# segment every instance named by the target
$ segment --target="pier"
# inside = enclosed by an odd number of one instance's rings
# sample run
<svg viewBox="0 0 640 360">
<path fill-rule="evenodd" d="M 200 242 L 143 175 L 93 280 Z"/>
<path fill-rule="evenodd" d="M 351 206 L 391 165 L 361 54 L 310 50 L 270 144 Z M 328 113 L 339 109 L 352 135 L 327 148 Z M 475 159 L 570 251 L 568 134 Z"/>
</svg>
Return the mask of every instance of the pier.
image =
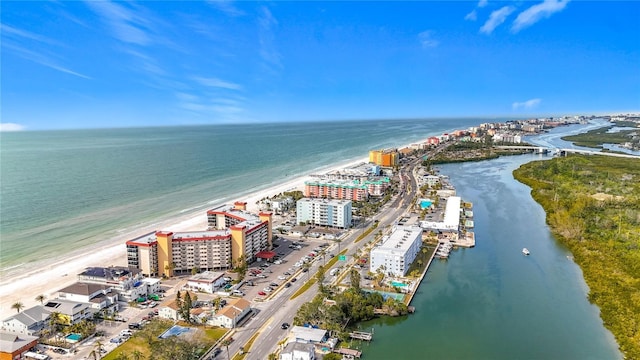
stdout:
<svg viewBox="0 0 640 360">
<path fill-rule="evenodd" d="M 339 348 L 341 349 L 336 349 L 332 351 L 335 353 L 339 353 L 337 354 L 345 355 L 348 357 L 355 358 L 359 358 L 362 356 L 362 352 L 354 349 L 344 348 Z"/>
<path fill-rule="evenodd" d="M 365 332 L 358 331 L 354 331 L 349 334 L 351 338 L 360 340 L 371 341 L 374 334 Z"/>
</svg>

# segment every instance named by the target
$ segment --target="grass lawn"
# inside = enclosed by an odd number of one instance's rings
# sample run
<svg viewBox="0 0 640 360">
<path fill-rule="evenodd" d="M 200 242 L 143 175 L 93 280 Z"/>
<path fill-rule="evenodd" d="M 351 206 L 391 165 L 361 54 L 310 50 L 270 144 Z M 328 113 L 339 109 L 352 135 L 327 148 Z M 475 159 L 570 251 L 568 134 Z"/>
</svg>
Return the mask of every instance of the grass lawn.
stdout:
<svg viewBox="0 0 640 360">
<path fill-rule="evenodd" d="M 171 321 L 165 320 L 154 320 L 145 326 L 145 328 L 137 332 L 128 340 L 119 346 L 103 358 L 105 360 L 114 360 L 122 353 L 130 355 L 136 350 L 140 352 L 145 358 L 149 358 L 151 353 L 148 340 L 150 338 L 156 338 L 169 328 L 175 324 Z M 184 323 L 180 323 L 181 326 L 194 327 L 204 331 L 205 336 L 205 340 L 209 347 L 211 346 L 223 336 L 228 330 L 224 328 L 205 328 L 199 325 L 191 325 Z"/>
</svg>

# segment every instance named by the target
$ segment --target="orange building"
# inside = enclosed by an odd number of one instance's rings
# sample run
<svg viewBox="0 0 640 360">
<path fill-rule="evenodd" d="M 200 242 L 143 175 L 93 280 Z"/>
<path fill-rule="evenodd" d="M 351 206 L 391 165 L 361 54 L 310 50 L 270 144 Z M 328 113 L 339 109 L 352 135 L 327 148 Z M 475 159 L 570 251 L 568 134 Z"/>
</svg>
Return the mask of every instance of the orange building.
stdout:
<svg viewBox="0 0 640 360">
<path fill-rule="evenodd" d="M 232 206 L 226 205 L 207 211 L 208 225 L 208 231 L 174 232 L 159 231 L 150 233 L 126 242 L 128 265 L 140 269 L 143 275 L 156 276 L 161 274 L 167 276 L 173 276 L 174 272 L 183 273 L 189 273 L 194 267 L 205 270 L 230 269 L 236 267 L 239 258 L 244 258 L 249 263 L 255 260 L 256 254 L 272 248 L 272 214 L 268 212 L 261 212 L 257 215 L 250 213 L 246 211 L 246 203 L 238 202 Z"/>
<path fill-rule="evenodd" d="M 397 166 L 398 162 L 398 153 L 394 150 L 387 149 L 385 150 L 371 150 L 369 153 L 369 162 L 378 165 L 385 167 L 393 167 Z"/>
</svg>

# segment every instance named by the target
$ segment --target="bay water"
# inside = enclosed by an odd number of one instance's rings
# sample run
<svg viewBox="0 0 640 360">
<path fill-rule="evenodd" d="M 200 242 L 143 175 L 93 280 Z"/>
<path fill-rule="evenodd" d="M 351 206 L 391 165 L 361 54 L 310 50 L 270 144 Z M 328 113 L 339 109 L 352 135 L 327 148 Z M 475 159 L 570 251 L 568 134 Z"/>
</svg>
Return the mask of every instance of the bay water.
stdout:
<svg viewBox="0 0 640 360">
<path fill-rule="evenodd" d="M 485 161 L 438 166 L 442 174 L 448 175 L 459 196 L 473 203 L 476 248 L 454 250 L 448 261 L 437 260 L 431 266 L 412 302 L 417 311 L 408 317 L 379 319 L 359 324 L 362 331 L 374 331 L 374 340 L 370 343 L 357 344 L 368 359 L 528 359 L 601 360 L 622 358 L 612 334 L 602 325 L 598 308 L 587 301 L 588 290 L 579 267 L 572 260 L 571 253 L 553 238 L 545 221 L 545 211 L 530 197 L 530 189 L 513 178 L 512 171 L 528 161 L 547 160 L 545 155 L 520 155 Z M 526 140 L 554 146 L 569 147 L 559 138 L 565 134 L 586 131 L 585 127 L 570 126 L 556 129 L 536 139 Z M 521 250 L 526 247 L 532 255 L 524 256 Z"/>
</svg>

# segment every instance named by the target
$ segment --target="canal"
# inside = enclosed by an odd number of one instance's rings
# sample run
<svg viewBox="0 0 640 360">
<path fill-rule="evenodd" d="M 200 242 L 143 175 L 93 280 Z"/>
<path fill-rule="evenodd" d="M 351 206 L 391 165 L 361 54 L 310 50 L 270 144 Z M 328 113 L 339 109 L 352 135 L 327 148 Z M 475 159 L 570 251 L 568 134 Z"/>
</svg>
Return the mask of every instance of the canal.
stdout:
<svg viewBox="0 0 640 360">
<path fill-rule="evenodd" d="M 448 261 L 437 260 L 432 264 L 412 303 L 416 308 L 416 313 L 407 317 L 378 319 L 360 324 L 362 331 L 374 331 L 373 342 L 357 344 L 366 359 L 612 359 L 622 359 L 612 334 L 605 329 L 599 316 L 599 309 L 587 301 L 588 290 L 579 267 L 572 261 L 571 254 L 552 237 L 546 224 L 544 210 L 531 198 L 529 188 L 513 179 L 512 171 L 524 163 L 539 159 L 544 159 L 544 155 L 521 155 L 474 163 L 450 164 L 439 166 L 441 173 L 449 176 L 459 195 L 467 201 L 473 201 L 476 239 L 476 248 L 454 250 Z M 521 252 L 526 246 L 532 254 L 526 257 Z"/>
</svg>

